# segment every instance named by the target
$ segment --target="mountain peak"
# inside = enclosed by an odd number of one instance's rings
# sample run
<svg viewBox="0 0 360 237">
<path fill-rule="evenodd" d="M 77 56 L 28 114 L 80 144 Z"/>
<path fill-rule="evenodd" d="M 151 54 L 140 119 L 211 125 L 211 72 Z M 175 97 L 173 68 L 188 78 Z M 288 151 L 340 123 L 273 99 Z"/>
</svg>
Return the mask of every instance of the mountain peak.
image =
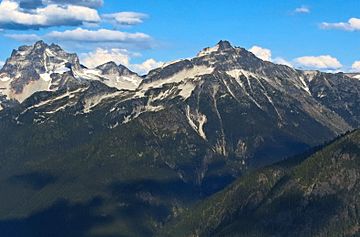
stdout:
<svg viewBox="0 0 360 237">
<path fill-rule="evenodd" d="M 133 72 L 129 69 L 123 65 L 121 64 L 115 64 L 117 63 L 113 61 L 109 61 L 109 62 L 103 64 L 96 67 L 96 69 L 98 69 L 102 71 L 102 73 L 108 73 L 106 74 L 113 73 L 119 73 L 119 75 L 137 75 L 137 74 Z"/>
<path fill-rule="evenodd" d="M 221 40 L 213 47 L 209 47 L 205 48 L 201 51 L 198 53 L 197 57 L 201 57 L 209 55 L 213 53 L 215 53 L 223 51 L 230 49 L 233 49 L 233 47 L 230 42 L 225 40 Z"/>
<path fill-rule="evenodd" d="M 0 94 L 5 95 L 10 99 L 14 99 L 21 102 L 32 94 L 37 91 L 46 91 L 53 87 L 52 83 L 53 79 L 53 74 L 57 74 L 61 75 L 66 72 L 71 71 L 71 68 L 80 68 L 78 55 L 65 52 L 60 46 L 53 44 L 49 45 L 41 40 L 32 45 L 26 46 L 21 46 L 16 50 L 14 50 L 10 58 L 7 59 L 3 67 L 0 71 L 0 78 L 3 82 L 0 86 Z"/>
<path fill-rule="evenodd" d="M 107 62 L 96 67 L 96 68 L 100 69 L 107 68 L 117 68 L 118 66 L 114 61 L 110 61 L 108 62 Z"/>
<path fill-rule="evenodd" d="M 219 50 L 224 50 L 233 48 L 233 47 L 229 41 L 224 40 L 220 40 L 217 45 L 219 48 Z"/>
<path fill-rule="evenodd" d="M 44 40 L 41 40 L 37 41 L 34 45 L 34 47 L 46 47 L 50 46 L 43 41 Z"/>
</svg>

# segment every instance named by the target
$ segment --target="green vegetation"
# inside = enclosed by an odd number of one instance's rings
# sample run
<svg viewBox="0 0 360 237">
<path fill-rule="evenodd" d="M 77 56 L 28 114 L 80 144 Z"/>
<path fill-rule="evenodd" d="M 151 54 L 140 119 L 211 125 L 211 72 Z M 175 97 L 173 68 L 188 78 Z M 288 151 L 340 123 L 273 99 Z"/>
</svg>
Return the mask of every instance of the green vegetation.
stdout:
<svg viewBox="0 0 360 237">
<path fill-rule="evenodd" d="M 161 236 L 335 236 L 354 236 L 359 233 L 360 225 L 360 131 L 356 131 L 336 140 L 318 151 L 306 159 L 302 157 L 289 161 L 285 161 L 240 178 L 229 187 L 198 205 L 196 209 L 185 213 L 165 227 Z"/>
</svg>

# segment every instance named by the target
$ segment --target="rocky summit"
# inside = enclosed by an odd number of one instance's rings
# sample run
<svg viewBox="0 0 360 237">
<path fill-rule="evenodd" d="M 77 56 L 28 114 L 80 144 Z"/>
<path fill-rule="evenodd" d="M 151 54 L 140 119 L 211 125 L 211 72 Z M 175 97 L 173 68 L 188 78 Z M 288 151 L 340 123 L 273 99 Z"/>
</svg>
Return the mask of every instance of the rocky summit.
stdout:
<svg viewBox="0 0 360 237">
<path fill-rule="evenodd" d="M 221 190 L 237 178 L 248 177 L 244 175 L 307 151 L 358 127 L 360 122 L 360 81 L 355 75 L 339 73 L 334 74 L 315 71 L 304 71 L 262 60 L 243 48 L 233 46 L 227 41 L 220 41 L 217 45 L 203 49 L 193 58 L 167 63 L 141 77 L 123 66 L 110 62 L 95 68 L 85 68 L 76 55 L 67 53 L 58 46 L 40 41 L 31 46 L 23 46 L 13 52 L 0 72 L 0 165 L 0 232 L 7 236 L 28 236 L 28 228 L 36 230 L 34 236 L 152 236 L 162 233 L 172 233 L 172 221 L 183 216 L 194 205 Z M 195 225 L 186 226 L 184 233 L 200 233 L 205 236 L 209 233 L 229 233 L 221 227 L 234 222 L 231 215 L 228 223 L 223 220 L 205 220 L 204 230 Z M 268 214 L 274 199 L 269 200 L 269 205 L 253 217 L 256 221 Z M 278 177 L 286 177 L 279 171 L 279 176 L 270 176 L 271 180 L 264 179 L 264 189 L 272 186 Z M 259 233 L 267 233 L 269 226 L 265 223 Z M 286 185 L 299 181 L 294 175 Z M 282 196 L 281 189 L 272 195 Z M 290 228 L 277 233 L 289 233 Z M 245 229 L 250 233 L 254 233 L 255 229 Z M 300 190 L 300 184 L 296 184 L 296 190 Z"/>
<path fill-rule="evenodd" d="M 31 46 L 23 46 L 18 49 L 13 51 L 11 56 L 0 71 L 0 80 L 1 94 L 6 96 L 10 100 L 14 100 L 22 102 L 36 92 L 43 91 L 56 91 L 72 84 L 80 84 L 87 80 L 97 80 L 101 81 L 106 85 L 120 89 L 135 89 L 140 83 L 140 77 L 126 68 L 120 65 L 119 66 L 111 62 L 93 69 L 89 69 L 81 65 L 76 54 L 71 54 L 64 51 L 57 45 L 53 44 L 49 45 L 40 41 Z"/>
</svg>

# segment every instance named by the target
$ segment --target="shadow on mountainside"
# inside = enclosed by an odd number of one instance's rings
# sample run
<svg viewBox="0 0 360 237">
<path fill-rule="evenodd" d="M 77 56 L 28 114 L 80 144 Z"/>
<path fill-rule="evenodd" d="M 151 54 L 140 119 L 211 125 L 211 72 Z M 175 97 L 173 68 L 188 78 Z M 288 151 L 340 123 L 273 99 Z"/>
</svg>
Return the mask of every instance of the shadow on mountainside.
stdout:
<svg viewBox="0 0 360 237">
<path fill-rule="evenodd" d="M 102 204 L 102 200 L 97 198 L 96 198 L 84 204 L 72 204 L 67 201 L 63 200 L 57 202 L 49 208 L 45 210 L 32 215 L 26 218 L 21 219 L 5 220 L 0 220 L 0 233 L 1 237 L 65 237 L 79 237 L 86 236 L 91 228 L 97 225 L 107 223 L 113 220 L 109 217 L 105 217 L 94 214 L 94 210 Z"/>
</svg>

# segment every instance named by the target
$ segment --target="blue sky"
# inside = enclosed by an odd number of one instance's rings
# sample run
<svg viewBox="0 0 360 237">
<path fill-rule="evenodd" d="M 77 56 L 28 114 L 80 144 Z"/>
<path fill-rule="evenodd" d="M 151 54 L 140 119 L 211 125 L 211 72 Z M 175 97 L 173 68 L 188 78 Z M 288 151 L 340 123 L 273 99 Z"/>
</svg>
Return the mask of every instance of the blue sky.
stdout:
<svg viewBox="0 0 360 237">
<path fill-rule="evenodd" d="M 29 44 L 38 39 L 58 43 L 68 51 L 77 52 L 84 61 L 93 66 L 104 60 L 112 59 L 142 73 L 165 62 L 194 56 L 202 48 L 216 44 L 221 39 L 227 39 L 234 45 L 249 49 L 257 45 L 255 53 L 270 61 L 288 63 L 295 67 L 325 70 L 334 70 L 355 71 L 360 70 L 360 63 L 356 64 L 360 59 L 360 0 L 320 0 L 312 1 L 290 0 L 286 1 L 270 0 L 259 1 L 235 0 L 114 0 L 2 0 L 1 4 L 11 1 L 13 9 L 4 13 L 0 4 L 0 61 L 4 61 L 10 54 L 12 49 L 24 44 Z M 66 17 L 57 21 L 56 12 L 64 9 Z M 71 14 L 70 6 L 78 6 L 77 12 L 84 12 L 84 14 Z M 19 17 L 12 18 L 16 13 L 28 18 L 24 21 L 19 22 Z M 39 21 L 32 21 L 36 17 L 46 17 Z M 129 11 L 130 15 L 120 14 Z M 115 13 L 121 16 L 116 20 Z M 97 61 L 91 61 L 96 57 Z M 91 37 L 92 41 L 87 40 Z"/>
</svg>

